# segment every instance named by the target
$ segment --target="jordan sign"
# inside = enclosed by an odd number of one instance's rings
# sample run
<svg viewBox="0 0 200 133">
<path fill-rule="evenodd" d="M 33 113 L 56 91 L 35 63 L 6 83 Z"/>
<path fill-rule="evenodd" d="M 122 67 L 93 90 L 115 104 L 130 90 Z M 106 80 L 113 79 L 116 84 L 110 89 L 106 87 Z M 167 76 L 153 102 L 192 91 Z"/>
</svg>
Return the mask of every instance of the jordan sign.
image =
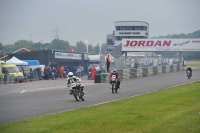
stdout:
<svg viewBox="0 0 200 133">
<path fill-rule="evenodd" d="M 122 51 L 128 51 L 132 52 L 139 51 L 200 51 L 200 38 L 192 39 L 122 39 Z"/>
</svg>

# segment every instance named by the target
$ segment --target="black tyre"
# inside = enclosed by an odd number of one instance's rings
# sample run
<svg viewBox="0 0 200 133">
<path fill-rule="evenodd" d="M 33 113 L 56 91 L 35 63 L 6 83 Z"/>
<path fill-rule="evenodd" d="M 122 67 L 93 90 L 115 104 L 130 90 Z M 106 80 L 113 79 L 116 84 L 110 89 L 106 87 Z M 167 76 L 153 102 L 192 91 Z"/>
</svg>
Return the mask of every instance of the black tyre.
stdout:
<svg viewBox="0 0 200 133">
<path fill-rule="evenodd" d="M 84 92 L 81 92 L 81 100 L 84 101 L 85 100 L 85 96 Z"/>
<path fill-rule="evenodd" d="M 74 96 L 77 102 L 78 101 L 80 100 L 79 97 L 78 93 L 74 90 L 73 93 Z"/>
<path fill-rule="evenodd" d="M 112 93 L 114 93 L 114 88 L 115 90 L 114 86 L 114 83 L 112 83 Z"/>
</svg>

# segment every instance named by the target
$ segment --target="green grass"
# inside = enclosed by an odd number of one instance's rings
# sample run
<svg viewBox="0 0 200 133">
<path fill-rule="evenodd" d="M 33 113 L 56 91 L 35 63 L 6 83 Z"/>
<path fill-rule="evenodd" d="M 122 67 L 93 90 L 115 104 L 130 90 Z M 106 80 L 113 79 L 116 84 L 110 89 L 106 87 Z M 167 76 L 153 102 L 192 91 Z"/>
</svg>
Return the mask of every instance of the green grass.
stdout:
<svg viewBox="0 0 200 133">
<path fill-rule="evenodd" d="M 196 67 L 200 67 L 200 60 L 197 60 L 193 61 L 186 61 L 186 66 Z"/>
<path fill-rule="evenodd" d="M 144 94 L 139 96 L 133 97 L 96 106 L 86 107 L 71 111 L 49 115 L 13 122 L 2 124 L 0 124 L 0 133 L 67 133 L 77 133 L 81 132 L 86 133 L 200 133 L 200 81 L 197 82 L 193 83 L 176 87 L 161 90 L 151 93 Z"/>
</svg>

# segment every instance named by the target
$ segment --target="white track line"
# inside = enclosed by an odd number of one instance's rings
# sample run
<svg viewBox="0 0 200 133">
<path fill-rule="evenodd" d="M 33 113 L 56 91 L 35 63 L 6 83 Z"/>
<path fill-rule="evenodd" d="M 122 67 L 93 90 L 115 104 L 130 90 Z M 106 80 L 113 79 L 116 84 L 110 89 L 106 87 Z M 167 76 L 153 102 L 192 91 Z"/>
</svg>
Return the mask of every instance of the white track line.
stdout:
<svg viewBox="0 0 200 133">
<path fill-rule="evenodd" d="M 24 90 L 19 93 L 23 93 L 27 90 Z"/>
</svg>

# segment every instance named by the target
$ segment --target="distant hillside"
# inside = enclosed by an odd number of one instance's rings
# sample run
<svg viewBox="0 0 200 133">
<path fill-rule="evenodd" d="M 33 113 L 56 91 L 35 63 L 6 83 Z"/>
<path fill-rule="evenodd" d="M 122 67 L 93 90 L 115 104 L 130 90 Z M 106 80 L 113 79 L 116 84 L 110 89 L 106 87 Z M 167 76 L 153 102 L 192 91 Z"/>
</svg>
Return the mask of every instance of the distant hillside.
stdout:
<svg viewBox="0 0 200 133">
<path fill-rule="evenodd" d="M 198 31 L 194 31 L 193 33 L 184 34 L 186 33 L 177 34 L 168 35 L 170 34 L 166 35 L 168 36 L 164 36 L 152 37 L 153 38 L 200 38 L 200 30 L 196 30 Z"/>
</svg>

